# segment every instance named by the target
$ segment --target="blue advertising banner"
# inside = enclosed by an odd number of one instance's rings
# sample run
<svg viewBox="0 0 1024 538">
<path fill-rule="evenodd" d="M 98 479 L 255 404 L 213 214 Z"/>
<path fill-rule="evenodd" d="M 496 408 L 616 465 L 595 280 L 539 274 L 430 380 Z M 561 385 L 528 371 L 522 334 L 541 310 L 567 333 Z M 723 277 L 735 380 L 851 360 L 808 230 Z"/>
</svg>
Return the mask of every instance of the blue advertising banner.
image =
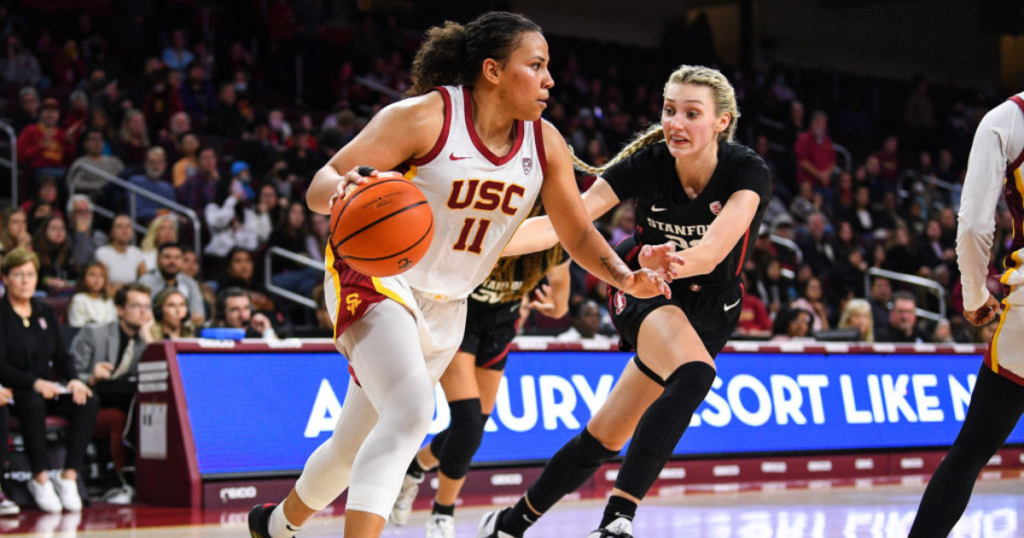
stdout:
<svg viewBox="0 0 1024 538">
<path fill-rule="evenodd" d="M 718 359 L 719 376 L 675 452 L 681 455 L 696 455 L 949 446 L 963 421 L 981 359 L 970 355 L 869 355 L 721 354 Z M 349 383 L 345 360 L 336 353 L 181 354 L 178 358 L 201 474 L 300 471 L 311 452 L 331 435 Z M 476 463 L 517 462 L 547 459 L 582 427 L 604 402 L 631 354 L 604 352 L 513 352 L 507 370 Z M 430 434 L 446 429 L 450 419 L 442 391 L 437 389 L 438 406 Z M 1018 426 L 1008 440 L 1012 443 L 1024 443 L 1024 427 Z"/>
</svg>

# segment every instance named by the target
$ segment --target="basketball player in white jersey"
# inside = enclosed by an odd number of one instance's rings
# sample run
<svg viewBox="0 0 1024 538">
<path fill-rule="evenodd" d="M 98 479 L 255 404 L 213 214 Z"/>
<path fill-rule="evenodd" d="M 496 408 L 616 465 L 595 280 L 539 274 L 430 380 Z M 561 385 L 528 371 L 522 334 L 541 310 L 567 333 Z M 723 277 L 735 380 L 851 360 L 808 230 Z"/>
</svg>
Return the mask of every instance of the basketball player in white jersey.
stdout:
<svg viewBox="0 0 1024 538">
<path fill-rule="evenodd" d="M 387 106 L 315 176 L 306 196 L 310 209 L 326 215 L 349 185 L 367 181 L 357 171 L 362 164 L 378 170 L 407 169 L 406 176 L 424 192 L 433 210 L 435 231 L 429 251 L 418 265 L 398 277 L 372 278 L 354 271 L 328 249 L 325 297 L 335 326 L 336 346 L 348 359 L 352 377 L 334 435 L 313 453 L 293 490 L 281 504 L 258 505 L 250 511 L 249 526 L 252 538 L 287 538 L 348 488 L 345 538 L 379 537 L 399 491 L 408 465 L 426 435 L 434 410 L 434 386 L 459 347 L 464 333 L 467 296 L 487 277 L 501 251 L 540 193 L 564 247 L 578 263 L 596 276 L 638 298 L 671 293 L 662 277 L 649 270 L 630 271 L 590 223 L 576 186 L 568 148 L 555 127 L 539 120 L 553 82 L 548 71 L 548 47 L 539 27 L 519 14 L 487 13 L 464 27 L 450 22 L 430 30 L 414 61 L 412 98 Z"/>
<path fill-rule="evenodd" d="M 1000 306 L 987 287 L 997 205 L 1001 196 L 1005 198 L 1013 222 L 1013 240 L 1004 261 L 1005 271 L 999 281 L 1011 290 L 1004 300 L 1001 318 L 980 368 L 965 420 L 956 440 L 928 484 L 910 533 L 910 538 L 937 538 L 947 536 L 964 512 L 979 474 L 1015 427 L 1024 411 L 1024 295 L 1024 267 L 1021 256 L 1024 246 L 1024 93 L 1019 93 L 990 111 L 980 123 L 973 142 L 961 202 L 956 250 L 962 277 L 964 317 L 977 327 L 989 323 L 1000 313 Z"/>
</svg>

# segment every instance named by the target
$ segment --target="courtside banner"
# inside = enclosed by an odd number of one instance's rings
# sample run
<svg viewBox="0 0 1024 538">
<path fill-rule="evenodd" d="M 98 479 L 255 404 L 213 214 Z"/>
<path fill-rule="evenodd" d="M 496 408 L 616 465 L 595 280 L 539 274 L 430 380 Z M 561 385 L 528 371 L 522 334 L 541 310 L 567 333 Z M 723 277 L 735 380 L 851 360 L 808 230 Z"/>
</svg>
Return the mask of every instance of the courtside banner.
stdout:
<svg viewBox="0 0 1024 538">
<path fill-rule="evenodd" d="M 952 444 L 964 418 L 981 360 L 977 355 L 846 355 L 723 353 L 717 359 L 718 377 L 675 452 L 680 455 L 712 455 L 901 448 L 943 447 Z M 180 354 L 178 358 L 200 470 L 203 475 L 300 471 L 311 452 L 331 435 L 349 384 L 346 361 L 335 353 Z M 513 352 L 475 463 L 530 462 L 547 459 L 582 428 L 607 397 L 631 354 L 608 352 Z M 451 420 L 440 387 L 430 435 L 444 430 Z M 1009 443 L 1024 443 L 1024 427 L 1019 427 L 1009 436 Z"/>
</svg>

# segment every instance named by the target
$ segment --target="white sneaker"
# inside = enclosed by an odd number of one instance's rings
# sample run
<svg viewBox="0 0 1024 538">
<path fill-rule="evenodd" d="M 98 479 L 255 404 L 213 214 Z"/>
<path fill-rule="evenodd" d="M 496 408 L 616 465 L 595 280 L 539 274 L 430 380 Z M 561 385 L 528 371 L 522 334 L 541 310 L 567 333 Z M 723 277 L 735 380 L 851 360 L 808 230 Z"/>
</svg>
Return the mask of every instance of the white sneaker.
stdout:
<svg viewBox="0 0 1024 538">
<path fill-rule="evenodd" d="M 426 538 L 455 538 L 455 532 L 454 517 L 440 514 L 432 514 L 426 524 Z"/>
<path fill-rule="evenodd" d="M 613 521 L 605 527 L 596 530 L 589 534 L 587 538 L 633 538 L 632 522 L 626 518 L 620 517 Z"/>
<path fill-rule="evenodd" d="M 423 482 L 425 477 L 422 476 L 418 478 L 408 474 L 407 473 L 404 477 L 402 486 L 389 517 L 390 522 L 397 526 L 403 526 L 407 524 L 411 513 L 414 501 L 418 493 L 419 485 Z"/>
<path fill-rule="evenodd" d="M 45 484 L 40 484 L 33 478 L 28 480 L 28 489 L 39 509 L 48 513 L 60 513 L 63 507 L 54 488 L 52 480 L 48 480 Z"/>
<path fill-rule="evenodd" d="M 5 516 L 12 516 L 20 514 L 20 509 L 18 505 L 6 498 L 2 491 L 0 491 L 0 517 Z"/>
<path fill-rule="evenodd" d="M 133 504 L 135 491 L 133 487 L 128 485 L 125 485 L 120 487 L 109 489 L 103 496 L 104 501 L 111 504 L 126 505 Z"/>
<path fill-rule="evenodd" d="M 82 500 L 79 494 L 76 480 L 72 480 L 59 477 L 52 481 L 61 503 L 66 510 L 70 512 L 80 512 L 82 509 Z"/>
<path fill-rule="evenodd" d="M 486 513 L 482 518 L 477 531 L 477 538 L 514 538 L 512 535 L 497 529 L 498 522 L 504 511 L 511 508 L 506 508 L 501 510 Z"/>
</svg>

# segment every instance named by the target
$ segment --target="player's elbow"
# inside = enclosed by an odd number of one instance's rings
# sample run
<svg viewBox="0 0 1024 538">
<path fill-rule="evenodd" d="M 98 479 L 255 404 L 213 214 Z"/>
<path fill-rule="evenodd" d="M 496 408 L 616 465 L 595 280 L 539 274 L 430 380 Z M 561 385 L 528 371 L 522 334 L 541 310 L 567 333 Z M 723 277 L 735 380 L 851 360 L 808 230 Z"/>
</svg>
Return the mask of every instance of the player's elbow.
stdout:
<svg viewBox="0 0 1024 538">
<path fill-rule="evenodd" d="M 557 305 L 550 315 L 551 318 L 556 319 L 560 319 L 567 315 L 569 309 L 567 300 L 566 302 Z"/>
</svg>

